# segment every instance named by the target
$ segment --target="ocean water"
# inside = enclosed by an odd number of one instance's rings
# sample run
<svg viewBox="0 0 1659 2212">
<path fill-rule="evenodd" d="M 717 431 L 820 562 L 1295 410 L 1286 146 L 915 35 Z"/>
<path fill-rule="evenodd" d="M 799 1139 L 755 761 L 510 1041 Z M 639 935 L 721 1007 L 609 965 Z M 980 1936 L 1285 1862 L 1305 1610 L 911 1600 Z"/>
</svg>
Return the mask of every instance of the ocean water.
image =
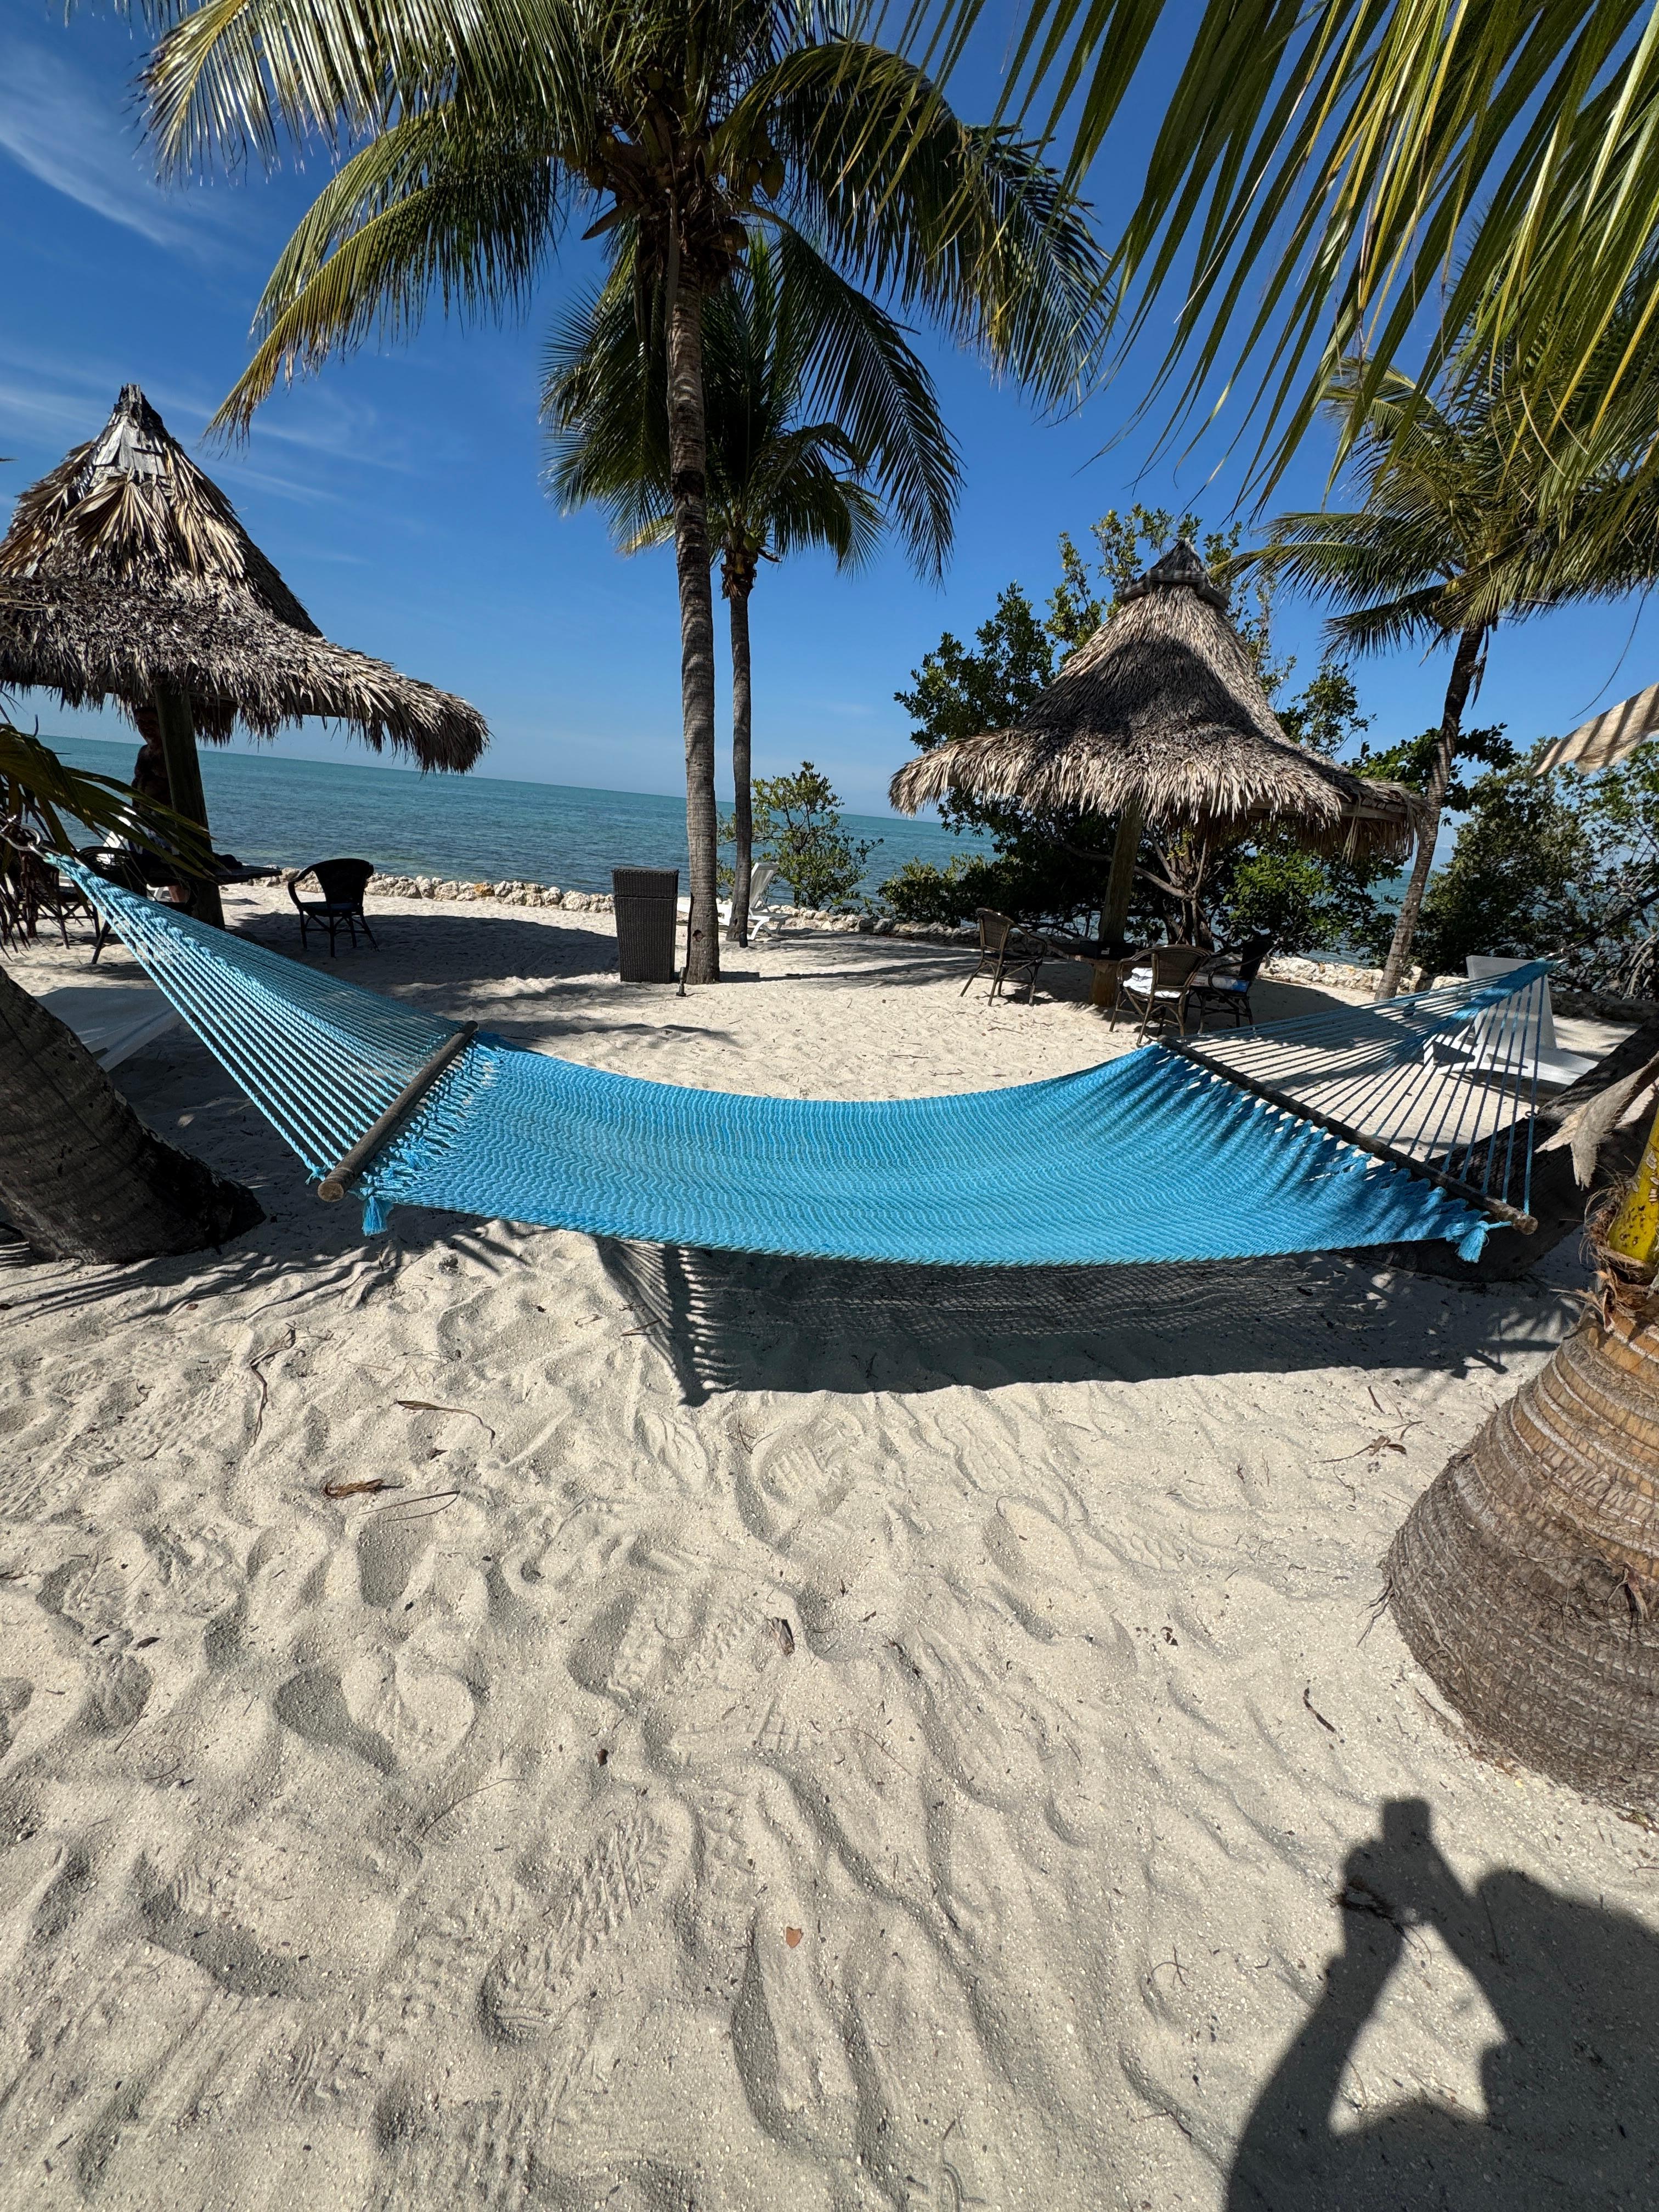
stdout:
<svg viewBox="0 0 1659 2212">
<path fill-rule="evenodd" d="M 678 867 L 685 888 L 688 870 L 684 798 L 603 791 L 480 776 L 435 775 L 346 762 L 330 763 L 204 745 L 201 749 L 204 783 L 216 848 L 246 862 L 300 866 L 319 858 L 349 855 L 369 859 L 381 872 L 477 881 L 526 880 L 585 891 L 609 890 L 614 865 Z M 975 848 L 929 820 L 845 815 L 847 830 L 872 844 L 860 890 L 868 896 L 913 856 L 945 866 L 953 855 Z M 130 774 L 137 744 L 49 737 L 45 739 L 71 765 L 124 779 Z"/>
</svg>

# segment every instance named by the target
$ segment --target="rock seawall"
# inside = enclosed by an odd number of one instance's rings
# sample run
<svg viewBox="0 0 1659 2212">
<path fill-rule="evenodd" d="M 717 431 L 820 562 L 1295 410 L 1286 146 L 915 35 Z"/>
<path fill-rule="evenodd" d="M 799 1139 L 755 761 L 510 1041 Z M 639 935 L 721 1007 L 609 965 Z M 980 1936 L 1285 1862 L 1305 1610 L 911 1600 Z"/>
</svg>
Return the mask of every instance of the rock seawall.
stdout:
<svg viewBox="0 0 1659 2212">
<path fill-rule="evenodd" d="M 525 908 L 558 908 L 571 912 L 609 914 L 615 910 L 612 896 L 605 893 L 571 890 L 527 881 L 478 882 L 377 873 L 373 884 L 374 895 L 449 902 L 487 902 Z M 971 942 L 977 937 L 975 925 L 944 926 L 902 923 L 888 916 L 790 907 L 770 902 L 760 910 L 768 919 L 790 927 L 835 933 L 853 933 L 926 939 L 950 942 Z"/>
</svg>

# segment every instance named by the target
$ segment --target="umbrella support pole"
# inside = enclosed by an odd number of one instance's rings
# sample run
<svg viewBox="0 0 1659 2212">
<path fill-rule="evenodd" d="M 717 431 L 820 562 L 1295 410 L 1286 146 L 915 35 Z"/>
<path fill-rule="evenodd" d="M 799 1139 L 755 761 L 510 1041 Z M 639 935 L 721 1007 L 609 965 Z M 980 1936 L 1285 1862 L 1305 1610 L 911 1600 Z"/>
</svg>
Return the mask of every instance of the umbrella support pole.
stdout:
<svg viewBox="0 0 1659 2212">
<path fill-rule="evenodd" d="M 1115 951 L 1127 944 L 1127 923 L 1144 817 L 1141 807 L 1133 801 L 1124 806 L 1119 817 L 1102 913 L 1102 939 L 1107 948 Z"/>
<path fill-rule="evenodd" d="M 187 696 L 168 685 L 157 685 L 154 701 L 172 805 L 176 811 L 200 825 L 210 846 L 204 793 L 193 721 Z M 194 917 L 222 928 L 224 919 L 218 886 L 211 879 L 191 878 Z"/>
</svg>

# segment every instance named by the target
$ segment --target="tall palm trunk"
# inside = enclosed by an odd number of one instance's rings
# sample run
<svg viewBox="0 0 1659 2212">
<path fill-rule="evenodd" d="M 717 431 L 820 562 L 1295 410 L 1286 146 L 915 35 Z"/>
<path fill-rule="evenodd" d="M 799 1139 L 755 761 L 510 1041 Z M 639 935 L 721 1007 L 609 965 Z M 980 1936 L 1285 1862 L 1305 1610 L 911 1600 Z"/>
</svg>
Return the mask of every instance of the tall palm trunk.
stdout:
<svg viewBox="0 0 1659 2212">
<path fill-rule="evenodd" d="M 1412 872 L 1376 993 L 1379 1000 L 1398 994 L 1409 958 L 1433 858 L 1443 808 L 1461 733 L 1462 716 L 1478 665 L 1486 634 L 1485 626 L 1476 626 L 1460 633 L 1443 704 L 1442 723 L 1427 795 L 1428 805 L 1419 833 Z"/>
<path fill-rule="evenodd" d="M 143 1124 L 76 1036 L 0 968 L 0 1212 L 35 1249 L 51 1257 L 118 1263 L 211 1246 L 257 1224 L 264 1217 L 252 1193 L 158 1139 Z"/>
<path fill-rule="evenodd" d="M 706 450 L 700 295 L 693 283 L 671 283 L 667 333 L 669 453 L 682 636 L 682 697 L 686 766 L 687 828 L 692 912 L 685 977 L 691 984 L 720 981 L 717 905 L 717 816 L 715 798 L 714 670 L 714 623 L 707 511 Z"/>
<path fill-rule="evenodd" d="M 752 866 L 751 694 L 749 602 L 753 583 L 753 568 L 739 551 L 735 557 L 729 554 L 724 569 L 724 589 L 730 604 L 731 650 L 732 680 L 732 756 L 734 786 L 734 853 L 732 899 L 726 940 L 732 945 L 747 947 L 750 915 L 750 883 Z"/>
</svg>

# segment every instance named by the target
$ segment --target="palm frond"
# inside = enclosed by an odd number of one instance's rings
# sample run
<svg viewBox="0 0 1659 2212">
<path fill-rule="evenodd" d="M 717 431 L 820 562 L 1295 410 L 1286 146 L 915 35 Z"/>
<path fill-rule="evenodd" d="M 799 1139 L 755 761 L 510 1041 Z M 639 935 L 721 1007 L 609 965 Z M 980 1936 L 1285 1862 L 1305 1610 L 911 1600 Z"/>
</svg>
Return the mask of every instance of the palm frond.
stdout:
<svg viewBox="0 0 1659 2212">
<path fill-rule="evenodd" d="M 498 314 L 527 298 L 540 264 L 557 238 L 568 187 L 541 145 L 527 132 L 477 131 L 444 110 L 408 117 L 371 141 L 319 194 L 283 250 L 259 302 L 254 327 L 263 334 L 253 359 L 214 418 L 214 427 L 243 430 L 279 376 L 309 371 L 374 335 L 389 341 L 412 335 L 434 297 L 446 311 Z"/>
<path fill-rule="evenodd" d="M 1175 331 L 1155 387 L 1174 421 L 1255 356 L 1244 406 L 1259 425 L 1258 483 L 1274 482 L 1316 416 L 1334 362 L 1362 351 L 1361 411 L 1412 346 L 1419 382 L 1437 384 L 1471 333 L 1480 353 L 1507 346 L 1541 354 L 1535 366 L 1558 392 L 1585 376 L 1659 230 L 1659 0 L 1212 0 L 1176 11 L 1158 0 L 1028 0 L 1012 76 L 1053 127 L 1074 120 L 1071 173 L 1080 176 L 1146 86 L 1152 43 L 1164 20 L 1177 21 L 1184 59 L 1112 258 L 1124 305 L 1117 335 L 1127 348 L 1175 285 Z M 957 0 L 933 34 L 941 52 L 957 52 L 983 0 Z M 1613 390 L 1638 372 L 1635 356 L 1613 370 Z"/>
<path fill-rule="evenodd" d="M 927 372 L 896 321 L 840 276 L 805 235 L 775 217 L 753 229 L 743 265 L 704 305 L 703 349 L 708 481 L 714 537 L 747 537 L 780 554 L 816 543 L 846 563 L 867 557 L 875 529 L 894 524 L 921 573 L 939 574 L 950 544 L 960 467 Z M 659 541 L 669 509 L 665 373 L 660 343 L 641 343 L 635 312 L 631 230 L 618 229 L 610 279 L 560 317 L 545 355 L 542 416 L 550 433 L 549 486 L 566 507 L 595 503 L 607 514 L 615 538 L 630 550 Z M 660 318 L 660 301 L 652 301 L 653 330 Z"/>
<path fill-rule="evenodd" d="M 76 848 L 69 823 L 76 822 L 104 841 L 136 842 L 199 872 L 210 859 L 207 836 L 199 825 L 113 778 L 70 766 L 32 733 L 21 731 L 0 715 L 0 847 L 13 842 L 72 856 Z"/>
<path fill-rule="evenodd" d="M 969 127 L 956 118 L 927 76 L 902 57 L 848 38 L 791 52 L 734 110 L 733 127 L 751 111 L 787 158 L 791 183 L 782 211 L 819 240 L 864 289 L 922 310 L 1053 405 L 1076 402 L 1095 375 L 1110 300 L 1106 266 L 1088 224 L 1086 205 L 1045 164 L 1037 148 L 1004 129 Z"/>
</svg>

